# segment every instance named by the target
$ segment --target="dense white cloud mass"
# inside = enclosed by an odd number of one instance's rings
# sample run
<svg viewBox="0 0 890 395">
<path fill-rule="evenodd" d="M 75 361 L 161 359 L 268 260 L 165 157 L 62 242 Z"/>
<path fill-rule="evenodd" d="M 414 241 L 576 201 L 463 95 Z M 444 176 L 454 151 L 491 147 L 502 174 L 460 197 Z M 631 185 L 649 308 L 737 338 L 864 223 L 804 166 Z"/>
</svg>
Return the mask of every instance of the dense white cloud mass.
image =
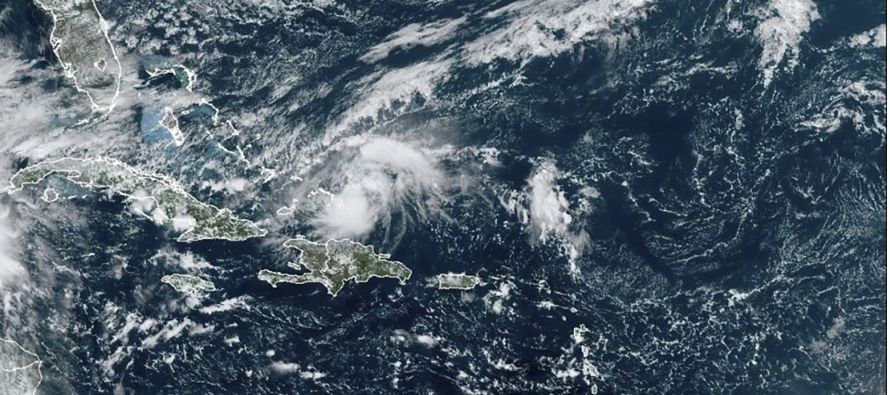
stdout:
<svg viewBox="0 0 890 395">
<path fill-rule="evenodd" d="M 474 65 L 485 64 L 498 59 L 525 61 L 535 57 L 551 56 L 571 50 L 575 44 L 611 34 L 610 30 L 614 25 L 638 21 L 646 17 L 649 0 L 611 0 L 590 2 L 573 0 L 560 0 L 544 2 L 526 0 L 514 2 L 485 15 L 486 19 L 506 18 L 507 22 L 504 26 L 480 37 L 466 46 L 463 55 L 468 64 Z"/>
<path fill-rule="evenodd" d="M 809 30 L 812 23 L 821 17 L 815 3 L 810 0 L 773 0 L 765 9 L 761 10 L 761 21 L 756 28 L 755 32 L 763 47 L 761 56 L 758 64 L 762 71 L 764 85 L 770 85 L 775 73 L 783 61 L 786 60 L 788 69 L 796 68 L 798 56 L 800 51 L 799 47 L 805 33 Z"/>
<path fill-rule="evenodd" d="M 461 25 L 467 20 L 464 16 L 460 18 L 440 20 L 427 24 L 412 23 L 393 33 L 387 37 L 386 41 L 380 43 L 374 46 L 360 58 L 363 62 L 373 63 L 385 58 L 395 49 L 405 49 L 420 46 L 429 46 L 437 44 L 453 37 Z"/>
<path fill-rule="evenodd" d="M 569 260 L 571 273 L 578 273 L 577 261 L 589 243 L 589 237 L 579 224 L 574 222 L 569 200 L 557 181 L 563 176 L 553 160 L 543 160 L 526 180 L 526 187 L 521 191 L 513 191 L 502 197 L 501 202 L 505 209 L 515 214 L 520 222 L 528 225 L 534 241 L 544 244 L 555 241 L 561 247 L 562 251 Z M 591 188 L 584 188 L 579 198 L 584 199 L 596 198 L 596 192 Z"/>
<path fill-rule="evenodd" d="M 340 158 L 335 165 L 338 169 L 332 181 L 339 186 L 336 192 L 325 194 L 330 200 L 313 220 L 313 224 L 326 236 L 358 238 L 365 236 L 379 224 L 387 228 L 395 212 L 423 217 L 435 209 L 442 192 L 441 188 L 447 180 L 445 173 L 439 169 L 434 153 L 407 142 L 385 137 L 362 137 L 349 140 L 346 156 Z"/>
<path fill-rule="evenodd" d="M 5 288 L 27 274 L 19 259 L 20 247 L 17 239 L 18 233 L 14 215 L 10 206 L 4 204 L 0 206 L 0 289 Z"/>
<path fill-rule="evenodd" d="M 568 212 L 569 205 L 564 193 L 555 183 L 557 169 L 553 163 L 549 161 L 541 165 L 537 172 L 530 177 L 528 181 L 530 202 L 530 218 L 541 240 L 546 242 L 550 235 L 564 235 L 568 231 L 568 227 L 572 220 L 572 216 Z"/>
</svg>

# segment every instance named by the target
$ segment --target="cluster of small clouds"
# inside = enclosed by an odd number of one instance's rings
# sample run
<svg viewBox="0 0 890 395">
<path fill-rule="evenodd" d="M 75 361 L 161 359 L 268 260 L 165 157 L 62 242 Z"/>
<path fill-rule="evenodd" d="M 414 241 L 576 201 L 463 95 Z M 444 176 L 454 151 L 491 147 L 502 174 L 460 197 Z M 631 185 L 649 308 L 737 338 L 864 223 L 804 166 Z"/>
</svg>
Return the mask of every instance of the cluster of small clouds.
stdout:
<svg viewBox="0 0 890 395">
<path fill-rule="evenodd" d="M 181 269 L 191 273 L 200 273 L 206 270 L 212 270 L 217 269 L 204 258 L 190 251 L 180 252 L 170 248 L 165 248 L 158 251 L 150 260 L 150 263 L 164 265 L 166 269 L 175 270 Z"/>
<path fill-rule="evenodd" d="M 416 334 L 402 329 L 398 329 L 393 331 L 389 338 L 391 342 L 405 347 L 417 345 L 427 348 L 432 348 L 438 346 L 443 339 L 441 337 L 430 334 Z"/>
<path fill-rule="evenodd" d="M 497 288 L 491 290 L 483 297 L 483 301 L 487 310 L 498 315 L 504 314 L 511 315 L 515 313 L 509 302 L 512 296 L 512 292 L 517 287 L 511 281 L 505 280 L 499 284 Z"/>
<path fill-rule="evenodd" d="M 273 373 L 281 375 L 288 374 L 299 373 L 299 378 L 306 380 L 316 380 L 321 379 L 327 376 L 326 373 L 315 370 L 312 366 L 308 366 L 306 370 L 302 370 L 301 365 L 297 363 L 278 361 L 270 363 L 269 368 Z"/>
<path fill-rule="evenodd" d="M 589 235 L 577 224 L 573 224 L 574 219 L 570 209 L 570 203 L 566 196 L 565 192 L 559 185 L 560 172 L 553 160 L 546 159 L 540 162 L 536 169 L 526 180 L 526 187 L 521 191 L 512 191 L 501 199 L 501 203 L 507 210 L 515 214 L 521 223 L 529 225 L 534 240 L 542 244 L 557 241 L 570 262 L 570 270 L 573 274 L 578 272 L 577 261 L 589 243 Z M 588 187 L 582 190 L 581 199 L 587 199 L 598 196 L 592 188 Z"/>
<path fill-rule="evenodd" d="M 854 47 L 865 47 L 886 48 L 887 35 L 886 24 L 882 24 L 865 32 L 863 32 L 852 36 L 849 40 L 849 44 Z"/>
</svg>

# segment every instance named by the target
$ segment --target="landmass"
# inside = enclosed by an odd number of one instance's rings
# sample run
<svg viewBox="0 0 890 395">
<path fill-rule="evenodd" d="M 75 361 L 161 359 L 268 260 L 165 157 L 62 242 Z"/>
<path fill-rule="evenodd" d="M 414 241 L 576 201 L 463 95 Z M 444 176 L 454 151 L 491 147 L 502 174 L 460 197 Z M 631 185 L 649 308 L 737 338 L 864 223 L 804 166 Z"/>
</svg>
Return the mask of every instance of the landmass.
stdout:
<svg viewBox="0 0 890 395">
<path fill-rule="evenodd" d="M 172 75 L 176 80 L 180 87 L 184 88 L 188 91 L 191 92 L 196 81 L 197 75 L 192 71 L 183 65 L 178 64 L 165 68 L 155 68 L 151 70 L 145 70 L 151 79 L 164 75 Z"/>
<path fill-rule="evenodd" d="M 164 111 L 164 116 L 159 123 L 161 127 L 168 131 L 173 139 L 176 146 L 181 146 L 184 142 L 184 135 L 179 127 L 179 123 L 177 118 L 175 114 L 171 108 L 165 106 Z"/>
<path fill-rule="evenodd" d="M 75 87 L 89 97 L 93 111 L 111 111 L 118 97 L 121 79 L 121 65 L 107 33 L 108 27 L 106 23 L 93 0 L 35 0 L 37 5 L 51 15 L 53 22 L 53 28 L 50 37 L 52 48 L 62 67 L 66 76 L 74 81 Z"/>
<path fill-rule="evenodd" d="M 44 191 L 42 195 L 42 200 L 43 200 L 48 203 L 52 203 L 58 200 L 59 199 L 59 195 L 58 194 L 53 188 L 47 187 Z"/>
<path fill-rule="evenodd" d="M 297 270 L 305 269 L 309 271 L 301 274 L 292 274 L 263 270 L 258 273 L 258 278 L 276 287 L 278 283 L 291 283 L 295 284 L 318 283 L 324 286 L 330 295 L 335 297 L 347 281 L 366 283 L 373 277 L 398 279 L 403 285 L 410 277 L 413 272 L 400 262 L 388 260 L 388 255 L 375 253 L 372 247 L 348 240 L 332 240 L 322 243 L 314 242 L 301 237 L 285 241 L 284 246 L 300 251 L 299 262 L 292 262 L 288 266 Z"/>
<path fill-rule="evenodd" d="M 238 241 L 266 235 L 266 231 L 250 221 L 236 218 L 229 209 L 222 209 L 201 202 L 184 190 L 176 181 L 165 176 L 141 171 L 117 160 L 101 158 L 65 158 L 43 162 L 24 168 L 12 176 L 7 192 L 12 193 L 22 189 L 27 185 L 37 184 L 50 176 L 57 176 L 82 187 L 90 189 L 105 189 L 127 197 L 136 212 L 158 223 L 171 223 L 176 231 L 183 231 L 176 241 L 183 242 L 192 242 L 201 240 L 220 239 Z"/>
<path fill-rule="evenodd" d="M 474 288 L 482 282 L 479 277 L 462 273 L 443 273 L 436 276 L 437 283 L 440 290 L 451 290 L 455 289 L 462 290 L 469 290 Z"/>
<path fill-rule="evenodd" d="M 25 349 L 13 340 L 0 338 L 0 393 L 7 394 L 36 394 L 38 388 L 42 381 L 42 373 L 41 369 L 43 361 L 34 353 Z"/>
<path fill-rule="evenodd" d="M 212 282 L 199 278 L 200 277 L 184 274 L 173 274 L 163 276 L 160 281 L 171 286 L 178 292 L 189 294 L 198 294 L 204 292 L 212 292 L 216 290 L 215 286 Z"/>
</svg>

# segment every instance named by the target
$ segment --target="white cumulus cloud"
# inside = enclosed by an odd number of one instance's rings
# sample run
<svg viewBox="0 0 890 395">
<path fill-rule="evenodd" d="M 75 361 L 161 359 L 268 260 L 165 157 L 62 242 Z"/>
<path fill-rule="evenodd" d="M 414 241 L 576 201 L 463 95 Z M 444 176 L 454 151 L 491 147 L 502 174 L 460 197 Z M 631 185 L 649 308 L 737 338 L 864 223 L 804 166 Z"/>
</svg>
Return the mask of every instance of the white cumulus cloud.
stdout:
<svg viewBox="0 0 890 395">
<path fill-rule="evenodd" d="M 796 67 L 800 50 L 799 47 L 804 35 L 810 28 L 812 23 L 821 17 L 815 4 L 812 0 L 773 0 L 766 8 L 760 11 L 761 20 L 755 30 L 757 36 L 763 48 L 758 64 L 762 71 L 764 85 L 769 86 L 779 66 L 785 60 L 789 69 Z"/>
</svg>

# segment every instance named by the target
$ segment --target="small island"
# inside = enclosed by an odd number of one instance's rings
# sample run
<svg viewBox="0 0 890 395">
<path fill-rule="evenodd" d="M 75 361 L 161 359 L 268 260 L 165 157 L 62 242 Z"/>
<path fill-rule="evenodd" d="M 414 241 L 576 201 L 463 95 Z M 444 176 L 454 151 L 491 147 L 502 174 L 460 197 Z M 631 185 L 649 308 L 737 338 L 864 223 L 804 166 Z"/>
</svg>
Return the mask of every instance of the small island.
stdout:
<svg viewBox="0 0 890 395">
<path fill-rule="evenodd" d="M 298 274 L 291 274 L 262 269 L 258 274 L 258 278 L 276 287 L 278 283 L 290 283 L 295 284 L 318 283 L 324 286 L 330 295 L 335 297 L 347 281 L 366 283 L 373 277 L 398 279 L 403 285 L 410 277 L 413 272 L 400 262 L 388 260 L 388 255 L 374 253 L 373 247 L 348 240 L 329 240 L 323 243 L 314 242 L 301 237 L 285 241 L 284 246 L 298 250 L 301 254 L 298 262 L 292 262 L 288 266 L 297 270 L 305 269 L 309 272 Z"/>
<path fill-rule="evenodd" d="M 187 294 L 198 294 L 206 292 L 212 292 L 216 290 L 215 285 L 211 282 L 192 275 L 180 274 L 172 274 L 163 276 L 160 281 L 173 287 L 176 291 Z"/>
<path fill-rule="evenodd" d="M 59 196 L 57 192 L 52 188 L 47 187 L 44 191 L 41 198 L 44 202 L 51 203 L 56 202 L 59 198 Z"/>
<path fill-rule="evenodd" d="M 165 176 L 141 171 L 117 160 L 101 158 L 65 158 L 43 162 L 22 169 L 12 176 L 9 187 L 5 191 L 11 193 L 18 191 L 29 185 L 38 184 L 48 177 L 55 176 L 87 189 L 105 189 L 127 197 L 130 203 L 136 205 L 136 211 L 143 216 L 158 223 L 170 223 L 178 231 L 183 231 L 176 241 L 188 243 L 201 240 L 220 239 L 238 241 L 266 235 L 266 231 L 250 221 L 236 218 L 229 209 L 222 209 L 201 202 L 189 194 L 174 180 Z"/>
<path fill-rule="evenodd" d="M 479 277 L 462 273 L 444 273 L 436 275 L 438 289 L 443 290 L 469 290 L 474 288 L 482 282 Z"/>
<path fill-rule="evenodd" d="M 156 67 L 150 70 L 146 69 L 145 71 L 151 79 L 157 78 L 164 75 L 172 75 L 179 87 L 184 88 L 188 91 L 191 92 L 198 76 L 194 72 L 183 65 L 179 64 L 176 64 L 170 67 L 160 68 Z"/>
<path fill-rule="evenodd" d="M 171 108 L 165 106 L 163 118 L 159 121 L 159 125 L 170 133 L 175 145 L 178 147 L 184 143 L 184 136 L 179 126 L 179 122 L 175 114 Z"/>
</svg>

